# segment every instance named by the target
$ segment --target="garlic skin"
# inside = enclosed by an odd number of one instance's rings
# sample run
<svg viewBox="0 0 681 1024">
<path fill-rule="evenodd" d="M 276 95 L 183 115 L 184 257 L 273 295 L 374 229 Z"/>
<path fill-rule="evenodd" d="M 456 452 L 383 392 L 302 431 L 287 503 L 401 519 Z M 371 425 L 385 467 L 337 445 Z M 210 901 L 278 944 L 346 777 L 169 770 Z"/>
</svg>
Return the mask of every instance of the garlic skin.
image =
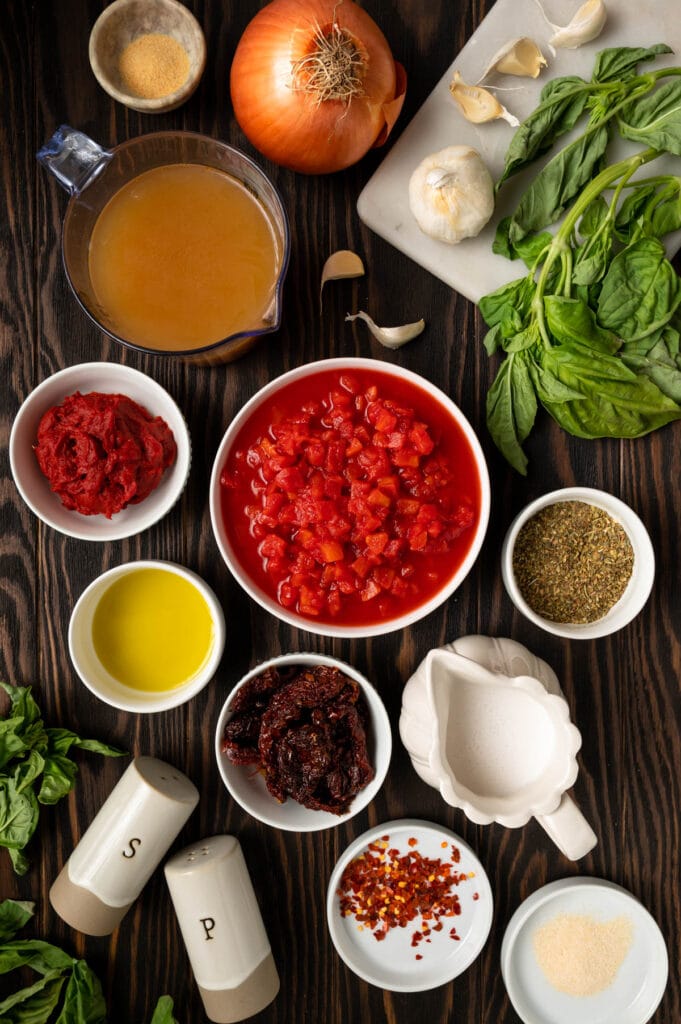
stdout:
<svg viewBox="0 0 681 1024">
<path fill-rule="evenodd" d="M 607 10 L 603 0 L 587 0 L 577 11 L 567 26 L 561 27 L 554 24 L 547 18 L 540 1 L 536 0 L 545 19 L 555 33 L 549 41 L 549 46 L 553 49 L 565 48 L 570 49 L 576 49 L 585 43 L 592 41 L 603 31 L 607 18 Z"/>
<path fill-rule="evenodd" d="M 470 146 L 451 146 L 426 157 L 413 173 L 409 183 L 409 206 L 421 230 L 429 236 L 450 244 L 457 244 L 466 238 L 476 236 L 488 222 L 494 210 L 494 187 L 492 178 L 479 153 Z"/>
<path fill-rule="evenodd" d="M 522 77 L 537 78 L 548 62 L 535 42 L 530 37 L 520 37 L 510 41 L 495 54 L 479 81 L 483 81 L 491 74 L 496 73 Z"/>
<path fill-rule="evenodd" d="M 469 85 L 462 78 L 459 72 L 455 71 L 449 87 L 450 93 L 460 109 L 463 115 L 469 122 L 477 124 L 499 119 L 505 119 L 512 127 L 517 127 L 521 122 L 513 115 L 487 90 L 475 85 Z"/>
</svg>

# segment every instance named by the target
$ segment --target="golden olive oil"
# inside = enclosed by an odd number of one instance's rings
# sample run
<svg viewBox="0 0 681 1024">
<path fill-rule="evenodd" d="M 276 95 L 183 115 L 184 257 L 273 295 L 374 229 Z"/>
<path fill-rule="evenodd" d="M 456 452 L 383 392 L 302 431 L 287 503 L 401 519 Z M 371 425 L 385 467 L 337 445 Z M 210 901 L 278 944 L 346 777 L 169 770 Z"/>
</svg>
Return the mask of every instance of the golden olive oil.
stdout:
<svg viewBox="0 0 681 1024">
<path fill-rule="evenodd" d="M 95 610 L 92 627 L 93 644 L 97 655 L 105 669 L 119 682 L 136 690 L 155 692 L 170 690 L 192 679 L 205 665 L 213 648 L 214 630 L 209 606 L 197 587 L 174 571 L 156 568 L 132 569 L 114 581 L 104 593 Z"/>
</svg>

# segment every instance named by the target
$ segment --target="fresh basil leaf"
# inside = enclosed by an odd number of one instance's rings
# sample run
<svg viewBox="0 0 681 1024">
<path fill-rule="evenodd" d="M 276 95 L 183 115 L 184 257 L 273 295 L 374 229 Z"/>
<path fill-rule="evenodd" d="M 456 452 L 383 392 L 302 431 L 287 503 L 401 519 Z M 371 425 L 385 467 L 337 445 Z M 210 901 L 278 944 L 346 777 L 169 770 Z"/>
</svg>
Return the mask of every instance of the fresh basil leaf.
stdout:
<svg viewBox="0 0 681 1024">
<path fill-rule="evenodd" d="M 583 400 L 584 395 L 563 383 L 548 369 L 533 361 L 530 365 L 530 375 L 538 397 L 541 403 L 560 403 L 575 400 Z"/>
<path fill-rule="evenodd" d="M 33 901 L 17 901 L 9 898 L 0 902 L 0 944 L 9 940 L 30 920 L 34 913 L 35 905 Z"/>
<path fill-rule="evenodd" d="M 21 852 L 23 851 L 10 847 L 8 851 L 14 872 L 18 875 L 21 876 L 25 875 L 29 869 L 30 863 L 27 857 Z"/>
<path fill-rule="evenodd" d="M 602 285 L 597 313 L 600 324 L 614 331 L 627 342 L 637 340 L 660 329 L 672 320 L 681 303 L 681 283 L 673 267 L 666 257 L 664 246 L 657 239 L 642 238 L 627 247 L 614 258 Z"/>
<path fill-rule="evenodd" d="M 502 286 L 495 291 L 482 297 L 479 302 L 479 309 L 488 327 L 492 327 L 512 318 L 513 313 L 518 314 L 519 330 L 523 326 L 526 319 L 529 315 L 535 290 L 535 282 L 530 274 Z"/>
<path fill-rule="evenodd" d="M 34 793 L 30 786 L 18 792 L 14 778 L 0 778 L 0 846 L 17 849 L 23 849 L 29 841 L 33 834 L 37 825 L 39 813 L 38 803 Z"/>
<path fill-rule="evenodd" d="M 167 995 L 160 997 L 156 1006 L 151 1022 L 151 1024 L 179 1024 L 173 1014 L 173 1008 L 174 1006 L 172 998 Z"/>
<path fill-rule="evenodd" d="M 607 272 L 612 254 L 613 243 L 612 234 L 608 232 L 595 235 L 584 244 L 576 249 L 573 258 L 572 283 L 577 286 L 590 286 L 602 281 Z"/>
<path fill-rule="evenodd" d="M 599 326 L 592 310 L 580 300 L 551 295 L 546 295 L 544 301 L 544 307 L 548 326 L 551 333 L 560 343 L 580 346 L 603 353 L 616 353 L 622 343 L 615 334 Z"/>
<path fill-rule="evenodd" d="M 483 342 L 488 355 L 491 356 L 500 348 L 501 336 L 501 324 L 497 323 L 486 332 Z"/>
<path fill-rule="evenodd" d="M 516 130 L 507 151 L 503 173 L 497 184 L 497 189 L 509 178 L 535 159 L 549 150 L 557 139 L 573 128 L 583 113 L 591 90 L 584 80 L 575 75 L 551 80 L 541 91 L 539 106 L 521 124 Z"/>
<path fill-rule="evenodd" d="M 618 129 L 622 137 L 648 147 L 669 152 L 677 156 L 681 155 L 681 80 L 675 79 L 661 85 L 649 94 L 634 100 L 621 111 L 617 119 Z"/>
<path fill-rule="evenodd" d="M 561 216 L 567 206 L 588 183 L 601 164 L 609 139 L 607 126 L 601 125 L 592 127 L 576 140 L 565 147 L 546 164 L 523 195 L 511 221 L 508 231 L 511 244 L 516 245 L 531 232 L 536 232 L 553 223 Z"/>
<path fill-rule="evenodd" d="M 527 459 L 522 449 L 522 443 L 530 433 L 536 416 L 537 402 L 528 366 L 528 358 L 525 353 L 517 353 L 508 356 L 502 364 L 495 380 L 487 395 L 487 425 L 494 442 L 507 460 L 519 473 L 526 475 Z"/>
<path fill-rule="evenodd" d="M 104 756 L 125 756 L 126 752 L 95 739 L 85 739 L 68 729 L 51 727 L 46 729 L 48 740 L 48 750 L 50 755 L 55 754 L 66 755 L 72 747 L 83 750 L 100 754 Z"/>
<path fill-rule="evenodd" d="M 0 769 L 4 768 L 7 763 L 11 760 L 24 752 L 27 748 L 21 733 L 23 725 L 23 717 L 17 716 L 9 718 L 0 721 Z"/>
<path fill-rule="evenodd" d="M 637 351 L 637 342 L 630 346 L 624 346 L 622 353 L 622 358 L 626 365 L 637 373 L 645 375 L 668 397 L 681 405 L 681 369 L 678 358 L 678 349 L 679 339 L 678 334 L 675 330 L 672 334 L 677 336 L 668 342 L 664 336 L 659 338 L 646 352 Z"/>
<path fill-rule="evenodd" d="M 530 349 L 541 341 L 538 323 L 534 319 L 528 327 L 518 333 L 507 342 L 503 344 L 504 350 L 508 353 L 516 353 Z"/>
<path fill-rule="evenodd" d="M 74 963 L 72 974 L 69 979 L 62 1008 L 55 1024 L 106 1024 L 106 1006 L 98 978 L 84 960 L 79 960 Z"/>
<path fill-rule="evenodd" d="M 38 707 L 31 695 L 31 688 L 27 687 L 13 686 L 0 680 L 0 686 L 9 696 L 11 701 L 12 717 L 22 717 L 24 721 L 24 728 L 32 724 L 41 720 L 41 715 Z"/>
<path fill-rule="evenodd" d="M 602 196 L 599 196 L 587 206 L 579 221 L 579 232 L 581 236 L 586 238 L 591 237 L 600 229 L 602 228 L 609 214 L 609 207 Z"/>
<path fill-rule="evenodd" d="M 45 764 L 44 757 L 36 750 L 30 750 L 28 757 L 17 765 L 14 772 L 13 779 L 17 793 L 21 793 L 34 783 L 42 772 Z"/>
<path fill-rule="evenodd" d="M 73 787 L 78 770 L 78 766 L 69 758 L 58 754 L 47 758 L 38 796 L 39 803 L 45 805 L 53 805 L 68 794 Z"/>
<path fill-rule="evenodd" d="M 70 969 L 74 965 L 75 960 L 58 947 L 41 940 L 14 940 L 0 945 L 0 976 L 21 967 L 29 967 L 39 973 L 44 975 L 54 971 L 62 971 Z"/>
<path fill-rule="evenodd" d="M 672 49 L 665 44 L 657 44 L 651 47 L 618 47 L 604 49 L 597 54 L 594 69 L 591 80 L 595 84 L 628 79 L 636 75 L 638 64 L 653 60 L 657 55 L 672 53 Z"/>
<path fill-rule="evenodd" d="M 674 178 L 664 190 L 650 212 L 649 219 L 650 235 L 660 238 L 667 234 L 681 229 L 681 178 Z"/>
<path fill-rule="evenodd" d="M 60 971 L 51 971 L 31 985 L 15 992 L 0 1002 L 0 1017 L 9 1014 L 13 1024 L 45 1024 L 57 1004 L 63 983 L 65 979 Z"/>
<path fill-rule="evenodd" d="M 638 437 L 681 417 L 681 407 L 665 396 L 652 381 L 629 370 L 620 358 L 602 353 L 584 351 L 566 346 L 541 349 L 541 365 L 567 386 L 575 389 L 584 396 L 583 400 L 562 402 L 542 401 L 544 407 L 562 427 L 574 435 L 587 438 L 608 437 Z"/>
</svg>

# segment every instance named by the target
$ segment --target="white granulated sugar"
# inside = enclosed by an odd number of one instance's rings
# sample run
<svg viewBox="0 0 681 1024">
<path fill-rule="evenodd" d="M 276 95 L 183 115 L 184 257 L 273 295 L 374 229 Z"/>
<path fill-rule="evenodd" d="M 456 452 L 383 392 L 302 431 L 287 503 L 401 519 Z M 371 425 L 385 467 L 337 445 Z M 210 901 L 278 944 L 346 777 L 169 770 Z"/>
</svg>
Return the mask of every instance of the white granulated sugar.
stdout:
<svg viewBox="0 0 681 1024">
<path fill-rule="evenodd" d="M 558 990 L 571 996 L 580 997 L 593 995 L 609 987 L 613 982 L 631 946 L 633 937 L 633 923 L 625 914 L 604 923 L 586 915 L 561 914 L 538 928 L 533 935 L 533 947 L 537 962 L 549 983 Z"/>
</svg>

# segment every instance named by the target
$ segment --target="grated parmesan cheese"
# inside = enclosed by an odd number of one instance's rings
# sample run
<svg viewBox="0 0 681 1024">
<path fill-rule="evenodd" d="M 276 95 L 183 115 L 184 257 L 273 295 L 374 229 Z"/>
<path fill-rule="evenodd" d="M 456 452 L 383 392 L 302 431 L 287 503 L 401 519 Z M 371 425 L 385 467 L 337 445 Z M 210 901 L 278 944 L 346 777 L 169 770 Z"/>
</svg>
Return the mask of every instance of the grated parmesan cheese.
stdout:
<svg viewBox="0 0 681 1024">
<path fill-rule="evenodd" d="M 537 962 L 548 982 L 556 989 L 571 996 L 582 997 L 596 994 L 611 986 L 631 946 L 633 937 L 633 923 L 625 914 L 604 923 L 586 915 L 562 914 L 549 921 L 533 933 L 533 947 Z"/>
</svg>

